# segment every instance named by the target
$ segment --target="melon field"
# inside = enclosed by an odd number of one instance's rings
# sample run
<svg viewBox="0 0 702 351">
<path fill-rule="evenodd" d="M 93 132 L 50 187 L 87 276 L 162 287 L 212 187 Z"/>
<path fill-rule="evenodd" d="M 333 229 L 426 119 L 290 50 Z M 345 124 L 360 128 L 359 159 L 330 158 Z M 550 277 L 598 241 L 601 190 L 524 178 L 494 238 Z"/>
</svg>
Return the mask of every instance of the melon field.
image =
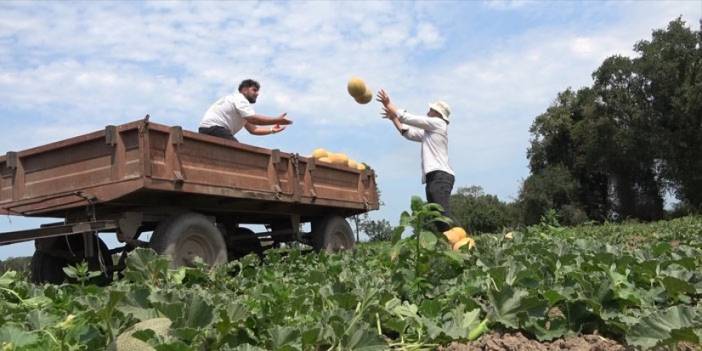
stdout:
<svg viewBox="0 0 702 351">
<path fill-rule="evenodd" d="M 692 217 L 648 224 L 610 224 L 563 228 L 553 219 L 509 234 L 476 235 L 476 248 L 453 251 L 444 236 L 431 230 L 431 222 L 440 218 L 435 208 L 414 197 L 410 210 L 402 214 L 392 242 L 359 245 L 351 252 L 317 253 L 300 248 L 269 249 L 262 258 L 253 254 L 213 269 L 200 265 L 169 270 L 169 260 L 143 248 L 131 253 L 123 276 L 105 288 L 91 284 L 91 273 L 83 266 L 68 268 L 71 284 L 35 286 L 13 270 L 0 276 L 0 347 L 5 350 L 347 350 L 600 349 L 697 349 L 702 333 L 702 218 Z"/>
</svg>

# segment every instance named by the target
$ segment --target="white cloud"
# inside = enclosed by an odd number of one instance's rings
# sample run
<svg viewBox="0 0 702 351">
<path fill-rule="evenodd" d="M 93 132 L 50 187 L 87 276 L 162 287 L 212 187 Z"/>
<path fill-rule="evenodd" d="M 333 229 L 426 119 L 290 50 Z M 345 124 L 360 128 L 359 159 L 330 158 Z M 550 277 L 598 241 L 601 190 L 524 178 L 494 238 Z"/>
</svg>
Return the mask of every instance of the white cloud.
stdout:
<svg viewBox="0 0 702 351">
<path fill-rule="evenodd" d="M 450 129 L 452 162 L 458 173 L 456 187 L 477 183 L 505 198 L 516 194 L 519 179 L 527 175 L 525 152 L 528 141 L 528 128 L 535 116 L 545 110 L 559 92 L 570 86 L 577 88 L 591 83 L 590 75 L 607 55 L 632 55 L 633 44 L 682 13 L 695 27 L 702 11 L 698 2 L 623 2 L 553 5 L 529 1 L 489 2 L 485 4 L 460 3 L 344 2 L 158 2 L 140 3 L 84 3 L 74 7 L 60 3 L 0 2 L 0 120 L 5 125 L 0 138 L 0 152 L 21 149 L 138 118 L 149 112 L 156 121 L 195 129 L 204 110 L 220 95 L 232 91 L 241 79 L 254 77 L 264 85 L 256 111 L 268 114 L 287 112 L 297 122 L 285 133 L 269 138 L 243 137 L 247 141 L 302 153 L 321 146 L 347 152 L 375 166 L 383 182 L 393 189 L 399 184 L 407 185 L 408 192 L 419 192 L 419 146 L 401 139 L 390 124 L 379 118 L 377 104 L 359 105 L 345 92 L 346 80 L 354 74 L 364 78 L 372 89 L 387 88 L 398 103 L 416 113 L 426 113 L 426 103 L 440 98 L 449 101 L 454 111 Z M 494 29 L 455 39 L 455 34 L 482 26 L 480 15 L 490 13 Z M 390 214 L 405 205 L 410 194 L 397 192 L 385 200 Z M 597 6 L 607 7 L 608 18 L 602 19 Z M 447 22 L 446 18 L 461 18 L 465 14 L 468 20 Z M 520 28 L 511 25 L 523 15 Z M 458 11 L 486 11 L 480 13 L 454 13 Z"/>
</svg>

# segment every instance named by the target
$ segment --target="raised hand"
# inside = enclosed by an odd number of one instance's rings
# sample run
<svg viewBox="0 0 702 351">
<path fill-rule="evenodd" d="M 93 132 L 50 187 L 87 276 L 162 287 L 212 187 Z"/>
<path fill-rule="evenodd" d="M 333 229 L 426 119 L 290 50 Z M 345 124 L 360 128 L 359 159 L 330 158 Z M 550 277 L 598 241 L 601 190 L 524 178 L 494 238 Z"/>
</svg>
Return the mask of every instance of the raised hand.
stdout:
<svg viewBox="0 0 702 351">
<path fill-rule="evenodd" d="M 293 121 L 289 119 L 287 119 L 287 113 L 282 113 L 278 118 L 278 125 L 288 125 L 293 124 Z"/>
<path fill-rule="evenodd" d="M 275 134 L 276 133 L 278 133 L 284 130 L 287 127 L 277 124 L 271 128 L 271 132 Z"/>
<path fill-rule="evenodd" d="M 377 95 L 377 96 L 376 100 L 380 102 L 385 106 L 387 106 L 390 104 L 391 104 L 390 98 L 386 91 L 384 89 L 380 89 Z"/>
</svg>

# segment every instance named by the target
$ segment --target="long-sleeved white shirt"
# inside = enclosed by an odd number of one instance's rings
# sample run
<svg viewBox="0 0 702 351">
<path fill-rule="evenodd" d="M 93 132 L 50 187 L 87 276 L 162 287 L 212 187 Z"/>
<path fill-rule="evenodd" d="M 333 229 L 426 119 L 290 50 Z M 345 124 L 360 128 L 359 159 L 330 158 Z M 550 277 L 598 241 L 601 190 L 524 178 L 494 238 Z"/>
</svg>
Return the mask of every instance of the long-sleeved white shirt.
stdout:
<svg viewBox="0 0 702 351">
<path fill-rule="evenodd" d="M 402 125 L 402 135 L 409 140 L 421 143 L 422 179 L 422 184 L 426 183 L 426 175 L 431 172 L 439 170 L 455 175 L 449 164 L 448 155 L 448 123 L 442 119 L 433 117 L 412 115 L 405 110 L 398 110 L 398 117 Z"/>
</svg>

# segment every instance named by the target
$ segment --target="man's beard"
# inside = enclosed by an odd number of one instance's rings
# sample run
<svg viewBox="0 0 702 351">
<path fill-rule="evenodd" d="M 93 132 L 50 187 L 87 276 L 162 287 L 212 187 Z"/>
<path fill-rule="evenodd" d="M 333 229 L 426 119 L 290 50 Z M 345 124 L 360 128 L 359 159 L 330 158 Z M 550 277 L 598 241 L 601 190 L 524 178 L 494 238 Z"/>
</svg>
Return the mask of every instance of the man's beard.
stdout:
<svg viewBox="0 0 702 351">
<path fill-rule="evenodd" d="M 254 96 L 245 96 L 245 97 L 249 103 L 254 104 L 256 103 L 256 97 Z"/>
</svg>

